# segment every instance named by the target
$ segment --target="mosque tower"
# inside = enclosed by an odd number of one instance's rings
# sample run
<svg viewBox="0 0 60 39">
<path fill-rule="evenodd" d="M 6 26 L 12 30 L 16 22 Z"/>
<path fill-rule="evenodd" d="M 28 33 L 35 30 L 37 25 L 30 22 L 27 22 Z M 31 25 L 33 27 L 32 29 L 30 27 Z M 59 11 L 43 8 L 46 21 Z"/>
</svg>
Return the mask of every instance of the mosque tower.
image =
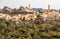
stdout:
<svg viewBox="0 0 60 39">
<path fill-rule="evenodd" d="M 50 11 L 50 3 L 48 6 L 48 14 Z"/>
<path fill-rule="evenodd" d="M 30 3 L 29 5 L 29 10 L 30 8 Z"/>
</svg>

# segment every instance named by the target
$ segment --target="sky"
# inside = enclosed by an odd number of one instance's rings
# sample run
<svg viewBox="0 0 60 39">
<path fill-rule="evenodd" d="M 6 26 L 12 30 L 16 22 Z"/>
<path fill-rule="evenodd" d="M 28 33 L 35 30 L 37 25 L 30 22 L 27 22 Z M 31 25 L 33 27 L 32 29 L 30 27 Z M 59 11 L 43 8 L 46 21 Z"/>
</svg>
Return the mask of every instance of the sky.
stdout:
<svg viewBox="0 0 60 39">
<path fill-rule="evenodd" d="M 48 8 L 48 4 L 50 4 L 51 9 L 59 9 L 60 7 L 60 0 L 0 0 L 0 8 L 4 8 L 2 7 L 7 6 L 11 8 L 19 8 L 21 6 L 27 7 L 26 6 L 28 7 L 29 3 L 31 6 L 31 8 L 40 8 L 47 9 Z"/>
</svg>

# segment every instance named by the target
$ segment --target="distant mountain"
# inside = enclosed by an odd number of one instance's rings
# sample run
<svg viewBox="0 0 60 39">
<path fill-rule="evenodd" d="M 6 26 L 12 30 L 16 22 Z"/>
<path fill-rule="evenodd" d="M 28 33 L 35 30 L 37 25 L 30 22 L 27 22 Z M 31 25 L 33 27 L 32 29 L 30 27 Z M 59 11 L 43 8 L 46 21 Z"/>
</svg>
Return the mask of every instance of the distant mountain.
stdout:
<svg viewBox="0 0 60 39">
<path fill-rule="evenodd" d="M 24 7 L 22 6 L 20 6 L 19 9 L 24 9 Z"/>
<path fill-rule="evenodd" d="M 32 10 L 44 10 L 41 8 L 32 8 Z"/>
<path fill-rule="evenodd" d="M 36 8 L 32 8 L 32 10 L 38 10 Z"/>
<path fill-rule="evenodd" d="M 60 8 L 59 11 L 60 13 Z"/>
<path fill-rule="evenodd" d="M 53 11 L 59 12 L 59 10 L 53 9 L 50 10 Z"/>
<path fill-rule="evenodd" d="M 12 9 L 10 7 L 6 6 L 5 5 L 3 9 Z"/>
<path fill-rule="evenodd" d="M 44 10 L 41 8 L 36 8 L 39 10 Z"/>
</svg>

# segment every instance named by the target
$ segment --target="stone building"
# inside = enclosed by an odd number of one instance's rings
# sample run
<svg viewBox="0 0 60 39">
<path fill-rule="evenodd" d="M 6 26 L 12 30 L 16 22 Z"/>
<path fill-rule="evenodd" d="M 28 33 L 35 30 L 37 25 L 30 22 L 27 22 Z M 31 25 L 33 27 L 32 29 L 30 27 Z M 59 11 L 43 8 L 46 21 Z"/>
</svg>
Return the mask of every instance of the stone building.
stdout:
<svg viewBox="0 0 60 39">
<path fill-rule="evenodd" d="M 26 8 L 23 9 L 18 11 L 17 10 L 15 11 L 12 10 L 11 13 L 7 14 L 6 13 L 4 14 L 3 12 L 2 17 L 3 18 L 7 20 L 11 20 L 14 21 L 23 20 L 25 17 L 25 20 L 35 20 L 36 16 L 33 10 L 30 9 L 26 7 Z M 0 13 L 0 15 L 1 15 L 1 14 Z"/>
<path fill-rule="evenodd" d="M 58 12 L 52 11 L 51 13 L 50 9 L 50 5 L 48 5 L 48 10 L 45 10 L 42 15 L 43 20 L 56 20 L 60 18 L 60 14 L 59 16 L 60 13 Z"/>
</svg>

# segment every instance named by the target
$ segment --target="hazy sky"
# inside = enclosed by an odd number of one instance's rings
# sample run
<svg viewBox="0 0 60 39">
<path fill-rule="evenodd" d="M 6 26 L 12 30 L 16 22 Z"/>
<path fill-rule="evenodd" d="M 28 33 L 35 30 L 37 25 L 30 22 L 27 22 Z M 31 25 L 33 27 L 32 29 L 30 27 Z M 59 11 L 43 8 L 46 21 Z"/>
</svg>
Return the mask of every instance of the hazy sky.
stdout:
<svg viewBox="0 0 60 39">
<path fill-rule="evenodd" d="M 0 0 L 0 8 L 4 8 L 2 7 L 7 6 L 13 8 L 17 8 L 21 6 L 25 6 L 24 7 L 28 6 L 29 3 L 31 6 L 31 8 L 44 8 L 45 9 L 46 7 L 46 10 L 49 3 L 52 9 L 59 9 L 60 7 L 60 0 Z"/>
</svg>

